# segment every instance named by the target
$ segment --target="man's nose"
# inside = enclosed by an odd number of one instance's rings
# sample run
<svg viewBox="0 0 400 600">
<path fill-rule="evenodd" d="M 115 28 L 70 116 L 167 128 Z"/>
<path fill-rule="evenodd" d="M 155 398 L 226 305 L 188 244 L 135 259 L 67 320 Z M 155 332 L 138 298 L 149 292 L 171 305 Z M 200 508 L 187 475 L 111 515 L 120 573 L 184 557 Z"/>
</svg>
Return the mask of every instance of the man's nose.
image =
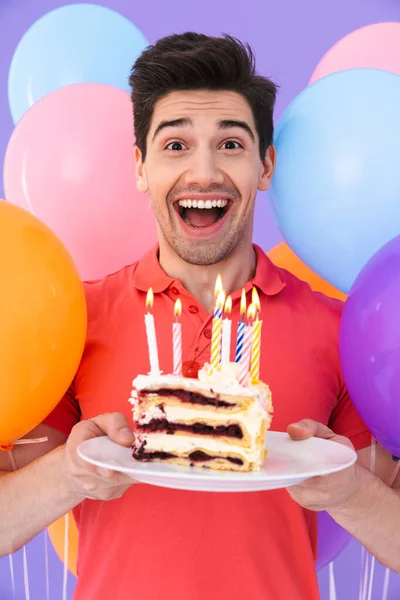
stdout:
<svg viewBox="0 0 400 600">
<path fill-rule="evenodd" d="M 215 157 L 212 151 L 208 149 L 199 149 L 190 157 L 190 163 L 186 172 L 185 180 L 186 184 L 191 185 L 207 186 L 211 184 L 222 184 L 224 181 L 224 176 L 217 163 L 217 157 Z"/>
</svg>

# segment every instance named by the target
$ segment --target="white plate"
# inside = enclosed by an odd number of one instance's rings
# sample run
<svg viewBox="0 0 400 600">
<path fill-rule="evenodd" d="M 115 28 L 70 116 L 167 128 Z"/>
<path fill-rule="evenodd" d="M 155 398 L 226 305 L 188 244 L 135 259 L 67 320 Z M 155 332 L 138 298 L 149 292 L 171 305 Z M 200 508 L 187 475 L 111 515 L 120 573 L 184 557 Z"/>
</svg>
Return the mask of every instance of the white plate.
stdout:
<svg viewBox="0 0 400 600">
<path fill-rule="evenodd" d="M 269 431 L 267 435 L 267 446 L 269 453 L 262 470 L 257 472 L 225 472 L 199 468 L 170 465 L 160 462 L 147 463 L 136 461 L 132 458 L 131 449 L 120 446 L 113 442 L 106 436 L 90 439 L 80 444 L 77 451 L 81 458 L 94 465 L 126 473 L 140 482 L 169 488 L 202 491 L 227 492 L 261 491 L 289 487 L 311 477 L 325 475 L 340 471 L 354 464 L 357 458 L 356 453 L 348 447 L 331 441 L 315 438 L 302 441 L 292 441 L 287 433 Z"/>
</svg>

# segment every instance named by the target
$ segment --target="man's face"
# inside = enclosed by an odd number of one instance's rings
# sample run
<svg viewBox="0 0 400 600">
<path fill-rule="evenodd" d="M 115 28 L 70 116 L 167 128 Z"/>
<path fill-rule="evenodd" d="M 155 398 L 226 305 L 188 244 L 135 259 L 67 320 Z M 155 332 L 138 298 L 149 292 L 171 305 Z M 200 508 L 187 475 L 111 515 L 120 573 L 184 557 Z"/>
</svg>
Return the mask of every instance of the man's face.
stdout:
<svg viewBox="0 0 400 600">
<path fill-rule="evenodd" d="M 158 226 L 159 233 L 176 253 L 186 262 L 199 265 L 215 264 L 227 258 L 232 252 L 251 240 L 255 198 L 257 190 L 265 190 L 269 187 L 275 160 L 274 148 L 270 147 L 264 160 L 260 160 L 258 136 L 251 109 L 245 98 L 236 92 L 224 91 L 183 91 L 167 94 L 156 103 L 147 140 L 147 153 L 144 163 L 137 148 L 136 152 L 138 189 L 143 192 L 149 191 Z"/>
</svg>

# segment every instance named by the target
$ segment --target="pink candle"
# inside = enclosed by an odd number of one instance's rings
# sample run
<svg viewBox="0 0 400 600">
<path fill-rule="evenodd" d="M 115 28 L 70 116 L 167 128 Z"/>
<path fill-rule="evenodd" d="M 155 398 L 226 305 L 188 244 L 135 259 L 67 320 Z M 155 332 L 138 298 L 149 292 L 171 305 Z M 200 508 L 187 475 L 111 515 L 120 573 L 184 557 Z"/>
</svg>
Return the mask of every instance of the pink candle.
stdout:
<svg viewBox="0 0 400 600">
<path fill-rule="evenodd" d="M 245 329 L 244 335 L 242 356 L 240 362 L 240 382 L 243 386 L 248 379 L 250 367 L 251 354 L 252 346 L 252 336 L 253 332 L 252 325 L 252 320 L 254 319 L 256 310 L 253 304 L 250 304 L 247 315 L 249 323 L 247 325 Z"/>
<path fill-rule="evenodd" d="M 180 299 L 178 298 L 175 303 L 174 312 L 175 318 L 176 316 L 176 321 L 173 325 L 173 375 L 182 375 L 182 326 L 179 320 L 182 310 L 182 304 Z"/>
</svg>

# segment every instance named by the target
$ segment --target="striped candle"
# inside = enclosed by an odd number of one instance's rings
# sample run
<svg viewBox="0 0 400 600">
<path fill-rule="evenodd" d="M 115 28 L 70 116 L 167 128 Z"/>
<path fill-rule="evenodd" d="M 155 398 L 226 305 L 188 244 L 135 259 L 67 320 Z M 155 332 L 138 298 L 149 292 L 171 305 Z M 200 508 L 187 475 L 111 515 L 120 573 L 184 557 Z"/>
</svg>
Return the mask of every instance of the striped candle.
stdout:
<svg viewBox="0 0 400 600">
<path fill-rule="evenodd" d="M 243 385 L 247 382 L 249 371 L 251 354 L 252 340 L 252 329 L 251 324 L 245 327 L 244 336 L 242 357 L 240 363 L 240 384 Z"/>
<path fill-rule="evenodd" d="M 182 310 L 182 303 L 179 297 L 175 303 L 174 312 L 175 318 L 176 316 L 176 321 L 173 325 L 173 375 L 182 375 L 182 326 L 179 320 Z"/>
<path fill-rule="evenodd" d="M 212 370 L 217 367 L 220 361 L 221 346 L 222 334 L 222 314 L 223 308 L 225 301 L 225 294 L 222 290 L 218 296 L 215 307 L 213 320 L 212 327 L 211 350 L 211 357 L 210 362 Z"/>
<path fill-rule="evenodd" d="M 252 345 L 251 358 L 250 377 L 253 384 L 259 382 L 260 362 L 261 338 L 262 321 L 257 318 L 254 322 L 252 328 Z"/>
<path fill-rule="evenodd" d="M 226 317 L 223 321 L 222 328 L 222 339 L 221 358 L 221 362 L 226 363 L 230 363 L 231 337 L 231 328 L 232 322 L 230 316 L 232 309 L 232 299 L 229 295 L 226 300 L 224 310 Z"/>
<path fill-rule="evenodd" d="M 238 324 L 236 344 L 235 358 L 235 362 L 239 363 L 241 360 L 243 349 L 244 336 L 245 328 L 245 323 L 244 318 L 246 314 L 246 293 L 244 289 L 242 291 L 240 309 L 241 320 Z"/>
</svg>

